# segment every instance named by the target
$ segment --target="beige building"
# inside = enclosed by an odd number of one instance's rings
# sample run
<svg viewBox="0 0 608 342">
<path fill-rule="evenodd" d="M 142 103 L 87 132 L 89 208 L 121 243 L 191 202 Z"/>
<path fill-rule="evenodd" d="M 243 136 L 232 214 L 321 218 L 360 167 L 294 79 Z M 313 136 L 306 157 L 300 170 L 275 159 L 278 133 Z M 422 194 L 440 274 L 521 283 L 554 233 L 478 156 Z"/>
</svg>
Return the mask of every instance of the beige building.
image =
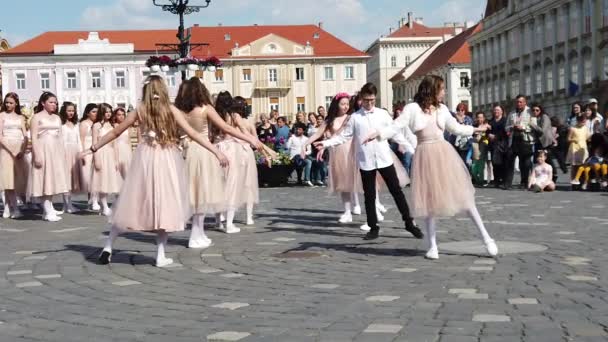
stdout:
<svg viewBox="0 0 608 342">
<path fill-rule="evenodd" d="M 551 115 L 564 116 L 568 114 L 572 103 L 594 97 L 599 100 L 600 109 L 605 112 L 608 108 L 608 0 L 490 0 L 488 2 L 482 30 L 469 40 L 472 53 L 473 105 L 479 109 L 489 110 L 493 104 L 512 106 L 514 97 L 520 93 L 528 96 L 531 101 L 540 102 Z"/>
<path fill-rule="evenodd" d="M 4 38 L 0 37 L 0 53 L 10 48 L 10 46 L 8 42 L 9 41 Z M 2 91 L 2 70 L 0 65 L 0 95 L 3 94 Z"/>
</svg>

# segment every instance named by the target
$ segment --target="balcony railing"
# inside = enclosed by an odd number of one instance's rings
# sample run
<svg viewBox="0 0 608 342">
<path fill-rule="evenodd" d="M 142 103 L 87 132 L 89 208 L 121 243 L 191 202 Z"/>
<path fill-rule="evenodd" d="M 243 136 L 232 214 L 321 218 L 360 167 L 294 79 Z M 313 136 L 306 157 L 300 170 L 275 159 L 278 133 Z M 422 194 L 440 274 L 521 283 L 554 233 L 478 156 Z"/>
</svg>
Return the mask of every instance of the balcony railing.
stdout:
<svg viewBox="0 0 608 342">
<path fill-rule="evenodd" d="M 292 80 L 286 79 L 278 79 L 275 81 L 271 81 L 267 79 L 263 80 L 256 80 L 254 83 L 255 88 L 258 89 L 290 89 L 292 86 Z"/>
</svg>

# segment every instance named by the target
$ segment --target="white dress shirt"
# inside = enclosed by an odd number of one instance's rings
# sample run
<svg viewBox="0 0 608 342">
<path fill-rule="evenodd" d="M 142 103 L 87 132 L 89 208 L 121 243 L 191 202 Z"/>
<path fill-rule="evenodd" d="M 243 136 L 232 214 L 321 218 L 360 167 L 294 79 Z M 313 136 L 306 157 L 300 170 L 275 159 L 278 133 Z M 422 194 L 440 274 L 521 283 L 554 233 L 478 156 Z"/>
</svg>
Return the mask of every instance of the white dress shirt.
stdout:
<svg viewBox="0 0 608 342">
<path fill-rule="evenodd" d="M 301 154 L 302 148 L 309 138 L 303 135 L 299 137 L 295 135 L 292 135 L 288 140 L 286 146 L 286 147 L 289 151 L 290 155 L 291 160 L 292 159 L 296 156 Z M 306 153 L 307 155 L 311 153 L 311 149 L 309 144 L 306 148 Z"/>
<path fill-rule="evenodd" d="M 339 145 L 353 139 L 356 147 L 356 157 L 360 169 L 364 171 L 368 171 L 385 168 L 393 165 L 392 151 L 387 141 L 381 141 L 375 140 L 363 145 L 363 143 L 370 134 L 375 132 L 379 132 L 393 125 L 393 120 L 387 111 L 379 108 L 374 108 L 368 111 L 363 108 L 353 114 L 341 133 L 323 142 L 323 148 Z M 413 147 L 405 137 L 401 134 L 397 133 L 390 138 L 398 144 L 405 146 L 406 150 L 410 152 L 414 151 Z"/>
</svg>

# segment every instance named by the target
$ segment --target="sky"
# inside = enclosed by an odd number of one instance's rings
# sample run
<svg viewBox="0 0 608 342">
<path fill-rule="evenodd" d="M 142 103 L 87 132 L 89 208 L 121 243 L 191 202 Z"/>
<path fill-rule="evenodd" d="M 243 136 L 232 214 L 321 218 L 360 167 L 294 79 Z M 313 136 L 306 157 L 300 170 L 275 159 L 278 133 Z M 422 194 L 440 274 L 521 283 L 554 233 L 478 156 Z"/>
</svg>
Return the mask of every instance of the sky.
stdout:
<svg viewBox="0 0 608 342">
<path fill-rule="evenodd" d="M 186 17 L 186 27 L 196 24 L 203 26 L 228 25 L 277 24 L 281 25 L 296 24 L 316 24 L 322 21 L 324 29 L 355 47 L 364 50 L 376 39 L 382 35 L 387 35 L 391 27 L 396 28 L 398 20 L 402 17 L 407 17 L 407 12 L 413 12 L 415 17 L 422 17 L 425 25 L 432 26 L 440 26 L 447 22 L 480 21 L 487 1 L 478 0 L 303 0 L 212 0 L 209 7 Z M 178 28 L 178 17 L 153 6 L 152 0 L 22 0 L 11 2 L 10 12 L 21 15 L 10 15 L 4 14 L 0 20 L 0 36 L 8 39 L 13 46 L 46 31 L 129 29 Z M 203 4 L 205 0 L 190 0 L 190 4 Z M 156 0 L 166 3 L 170 0 Z"/>
</svg>

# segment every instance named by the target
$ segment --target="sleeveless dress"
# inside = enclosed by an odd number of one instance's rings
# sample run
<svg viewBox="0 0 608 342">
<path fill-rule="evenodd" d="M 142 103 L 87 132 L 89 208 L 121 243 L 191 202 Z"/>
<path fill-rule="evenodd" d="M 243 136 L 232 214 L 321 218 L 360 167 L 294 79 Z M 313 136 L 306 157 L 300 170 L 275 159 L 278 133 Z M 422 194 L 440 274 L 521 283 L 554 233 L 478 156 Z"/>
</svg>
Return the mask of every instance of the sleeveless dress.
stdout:
<svg viewBox="0 0 608 342">
<path fill-rule="evenodd" d="M 433 110 L 432 114 L 427 114 L 429 122 L 424 129 L 414 132 L 419 142 L 413 157 L 411 181 L 413 212 L 413 217 L 450 217 L 464 212 L 475 207 L 474 189 L 468 169 L 453 146 L 444 139 L 444 133 L 437 123 L 437 112 Z"/>
<path fill-rule="evenodd" d="M 572 138 L 573 142 L 571 142 L 567 154 L 566 163 L 570 163 L 572 165 L 582 165 L 589 156 L 587 145 L 587 139 L 590 137 L 589 130 L 586 126 L 577 127 L 579 126 L 575 126 L 570 128 L 572 132 Z"/>
<path fill-rule="evenodd" d="M 117 138 L 115 142 L 115 146 L 117 153 L 118 170 L 123 180 L 126 178 L 126 175 L 129 168 L 132 156 L 131 134 L 129 129 L 127 129 Z"/>
<path fill-rule="evenodd" d="M 98 171 L 95 167 L 95 162 L 93 162 L 93 171 L 91 180 L 90 193 L 113 194 L 118 193 L 120 190 L 122 180 L 117 169 L 117 156 L 114 142 L 111 142 L 95 152 L 94 160 L 99 159 L 102 168 Z M 92 129 L 96 129 L 96 126 L 100 126 L 99 133 L 99 139 L 114 129 L 109 123 L 104 123 L 102 127 L 99 123 L 96 123 Z"/>
<path fill-rule="evenodd" d="M 93 170 L 92 171 L 93 166 L 92 163 L 93 155 L 89 154 L 84 157 L 84 163 L 81 162 L 81 181 L 82 186 L 81 190 L 84 192 L 91 192 L 90 189 L 91 178 Z M 83 121 L 79 124 L 87 127 L 87 131 L 84 140 L 84 151 L 88 150 L 92 145 L 92 124 L 87 121 Z"/>
<path fill-rule="evenodd" d="M 28 192 L 29 197 L 33 197 L 50 196 L 69 192 L 68 174 L 65 162 L 65 150 L 62 135 L 62 124 L 59 116 L 55 115 L 43 118 L 37 113 L 32 120 L 38 120 L 38 151 L 40 156 L 33 155 L 33 164 L 31 168 Z M 37 158 L 42 164 L 42 168 L 36 168 L 35 163 Z"/>
<path fill-rule="evenodd" d="M 68 180 L 68 184 L 72 193 L 82 192 L 84 190 L 84 186 L 82 178 L 82 163 L 79 155 L 82 146 L 80 138 L 79 127 L 77 124 L 70 128 L 66 123 L 62 127 L 62 132 L 65 150 L 66 160 L 66 165 Z"/>
<path fill-rule="evenodd" d="M 239 139 L 229 136 L 224 136 L 217 145 L 220 150 L 226 155 L 230 163 L 225 175 L 226 182 L 225 187 L 225 206 L 227 210 L 235 210 L 246 204 L 257 204 L 259 201 L 259 194 L 257 172 L 257 167 L 253 151 L 248 143 Z"/>
<path fill-rule="evenodd" d="M 189 187 L 187 191 L 190 200 L 189 201 L 193 214 L 213 214 L 222 212 L 226 210 L 225 197 L 225 177 L 224 170 L 213 153 L 189 139 L 184 140 L 186 172 Z M 186 118 L 191 127 L 201 134 L 204 138 L 209 138 L 209 125 L 206 114 L 201 109 L 198 109 L 186 114 Z"/>
<path fill-rule="evenodd" d="M 10 118 L 5 114 L 0 114 L 0 118 L 3 122 L 3 129 L 2 134 L 4 146 L 0 148 L 0 190 L 14 190 L 18 194 L 24 194 L 27 188 L 28 170 L 27 160 L 23 157 L 19 159 L 12 157 L 22 151 L 24 146 L 25 140 L 22 129 L 23 125 L 23 116 L 16 119 Z"/>
<path fill-rule="evenodd" d="M 144 127 L 140 126 L 142 130 L 142 140 L 134 152 L 128 173 L 122 187 L 117 200 L 113 206 L 113 212 L 110 222 L 118 228 L 140 231 L 150 231 L 163 230 L 167 232 L 183 231 L 190 214 L 184 161 L 176 143 L 161 146 L 156 140 L 156 133 L 148 130 Z"/>
<path fill-rule="evenodd" d="M 329 152 L 329 165 L 328 190 L 332 193 L 363 193 L 360 171 L 357 164 L 357 159 L 355 154 L 356 148 L 351 137 L 351 139 L 343 144 L 332 147 Z M 350 117 L 345 120 L 343 124 L 338 130 L 334 132 L 332 137 L 340 134 L 346 125 Z"/>
</svg>

